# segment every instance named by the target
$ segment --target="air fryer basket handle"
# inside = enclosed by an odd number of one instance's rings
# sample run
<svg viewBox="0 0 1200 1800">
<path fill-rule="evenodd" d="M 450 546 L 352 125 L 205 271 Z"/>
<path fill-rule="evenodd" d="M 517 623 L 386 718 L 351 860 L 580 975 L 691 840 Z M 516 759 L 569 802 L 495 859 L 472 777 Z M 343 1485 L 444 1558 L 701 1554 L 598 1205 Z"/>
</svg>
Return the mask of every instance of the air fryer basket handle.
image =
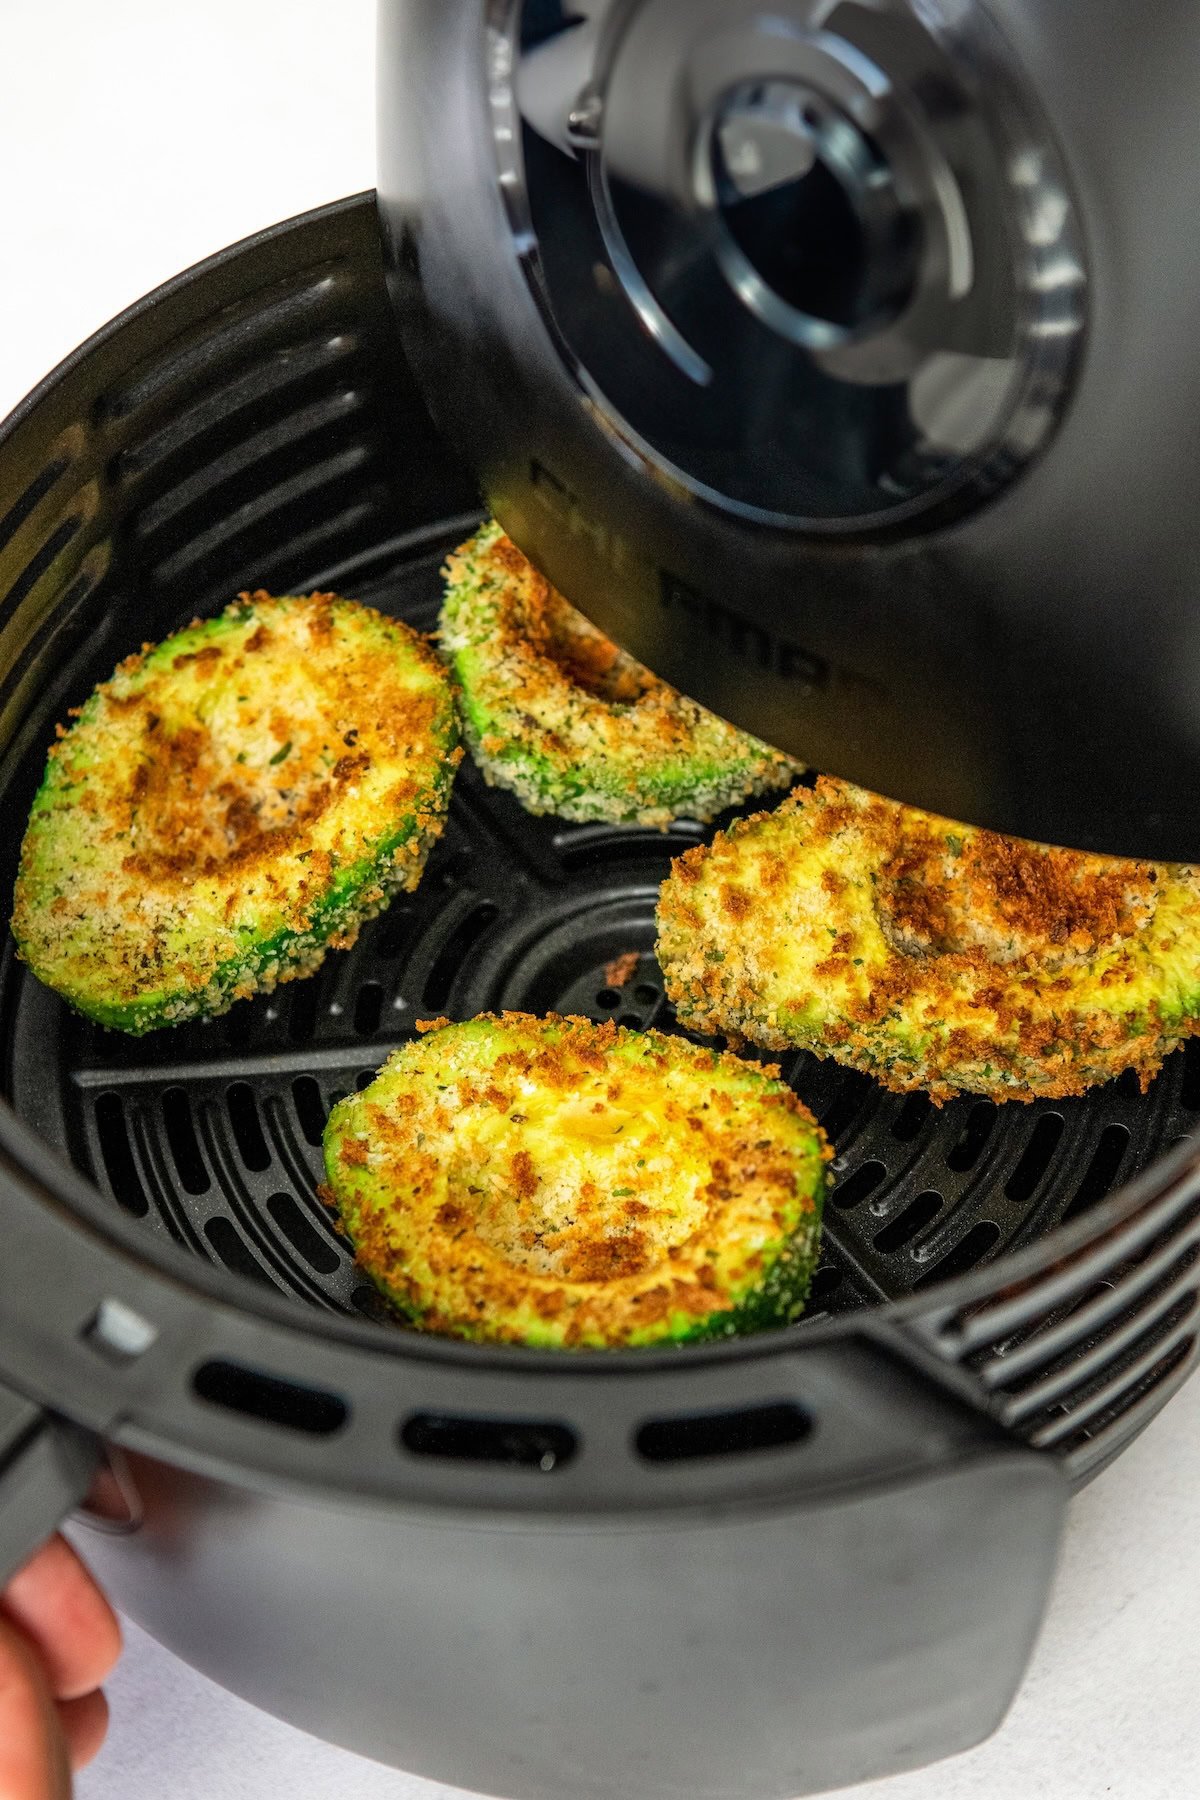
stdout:
<svg viewBox="0 0 1200 1800">
<path fill-rule="evenodd" d="M 100 1445 L 90 1434 L 0 1385 L 0 1589 L 86 1494 L 99 1460 Z"/>
</svg>

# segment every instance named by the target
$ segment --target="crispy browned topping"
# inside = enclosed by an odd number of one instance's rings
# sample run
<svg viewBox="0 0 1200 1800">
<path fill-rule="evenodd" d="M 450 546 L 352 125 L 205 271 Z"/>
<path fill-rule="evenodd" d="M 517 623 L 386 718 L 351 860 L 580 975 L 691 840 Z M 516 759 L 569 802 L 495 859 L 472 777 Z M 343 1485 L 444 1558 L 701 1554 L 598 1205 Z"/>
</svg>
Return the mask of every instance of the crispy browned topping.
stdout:
<svg viewBox="0 0 1200 1800">
<path fill-rule="evenodd" d="M 511 630 L 524 636 L 534 651 L 558 667 L 577 686 L 609 703 L 631 704 L 657 689 L 671 692 L 650 671 L 632 659 L 573 607 L 543 578 L 532 571 L 528 581 L 522 584 L 522 605 L 513 609 Z"/>
<path fill-rule="evenodd" d="M 361 1109 L 372 1148 L 369 1181 L 349 1204 L 359 1260 L 387 1290 L 403 1297 L 417 1283 L 422 1321 L 434 1329 L 458 1330 L 474 1319 L 487 1320 L 490 1336 L 521 1335 L 521 1315 L 563 1320 L 562 1342 L 614 1341 L 660 1317 L 704 1318 L 757 1277 L 765 1254 L 816 1210 L 819 1158 L 831 1155 L 795 1094 L 726 1057 L 648 1032 L 636 1039 L 610 1022 L 503 1015 L 444 1030 L 399 1052 L 374 1088 L 343 1103 L 349 1115 Z M 524 1098 L 498 1120 L 479 1058 Z M 353 1178 L 358 1168 L 337 1150 L 328 1165 Z M 730 1211 L 741 1227 L 719 1224 Z"/>
<path fill-rule="evenodd" d="M 604 976 L 605 983 L 608 988 L 621 989 L 628 985 L 637 971 L 640 959 L 638 951 L 630 951 L 621 954 L 605 965 Z"/>
<path fill-rule="evenodd" d="M 900 1092 L 924 1087 L 938 1101 L 962 1090 L 1020 1099 L 1067 1096 L 1131 1067 L 1144 1085 L 1195 1022 L 1200 975 L 1200 940 L 1193 951 L 1194 971 L 1165 968 L 1182 922 L 1200 932 L 1195 873 L 1027 844 L 943 820 L 822 777 L 811 794 L 796 794 L 772 814 L 759 814 L 676 861 L 659 903 L 660 951 L 669 993 L 689 1025 L 779 1048 L 803 1044 L 867 1070 Z M 1170 1001 L 1181 978 L 1185 1002 Z M 1161 924 L 1167 900 L 1174 925 Z"/>
<path fill-rule="evenodd" d="M 894 943 L 908 954 L 944 954 L 979 946 L 995 961 L 1014 961 L 1026 957 L 1079 960 L 1142 929 L 1152 914 L 1157 875 L 1150 866 L 1025 843 L 985 831 L 960 835 L 957 852 L 948 848 L 945 831 L 931 831 L 920 814 L 903 828 L 895 849 L 880 868 L 878 903 Z"/>
<path fill-rule="evenodd" d="M 223 1010 L 231 998 L 312 970 L 329 942 L 352 942 L 359 921 L 399 886 L 413 884 L 445 808 L 432 803 L 446 759 L 437 740 L 451 731 L 449 691 L 438 658 L 415 634 L 370 610 L 324 594 L 275 600 L 256 592 L 202 627 L 209 641 L 173 639 L 129 657 L 91 698 L 78 725 L 52 751 L 58 810 L 35 814 L 24 852 L 13 927 L 32 966 L 83 1005 L 94 983 L 105 1006 L 133 1005 L 148 991 L 169 993 L 174 1018 L 192 1010 Z M 394 867 L 382 866 L 361 890 L 348 889 L 343 918 L 332 917 L 318 938 L 314 922 L 337 869 L 368 861 L 410 813 L 415 819 Z M 279 945 L 229 991 L 212 984 L 247 956 L 247 933 Z M 54 902 L 39 909 L 39 885 L 57 889 Z"/>
<path fill-rule="evenodd" d="M 607 1282 L 641 1274 L 650 1261 L 643 1234 L 635 1230 L 613 1238 L 597 1238 L 578 1244 L 564 1271 L 570 1280 L 580 1282 Z"/>
<path fill-rule="evenodd" d="M 511 1159 L 511 1175 L 514 1192 L 522 1199 L 529 1198 L 537 1192 L 538 1184 L 538 1177 L 531 1157 L 526 1150 L 518 1150 Z"/>
<path fill-rule="evenodd" d="M 470 716 L 477 708 L 485 718 L 471 744 L 488 777 L 514 787 L 533 810 L 552 810 L 566 817 L 611 817 L 664 825 L 693 804 L 707 817 L 732 798 L 790 781 L 798 766 L 706 712 L 633 659 L 564 599 L 495 525 L 486 527 L 449 559 L 447 574 L 460 599 L 443 614 L 443 639 L 454 657 L 468 641 L 476 646 L 466 731 L 475 732 Z"/>
<path fill-rule="evenodd" d="M 140 717 L 145 750 L 125 794 L 112 783 L 103 784 L 98 830 L 127 836 L 129 847 L 122 868 L 159 886 L 190 885 L 198 878 L 263 861 L 296 844 L 352 781 L 371 767 L 371 753 L 365 748 L 327 760 L 345 734 L 338 722 L 359 717 L 378 755 L 394 755 L 400 746 L 420 743 L 430 730 L 437 703 L 432 695 L 411 692 L 381 657 L 355 654 L 328 661 L 320 672 L 321 703 L 316 710 L 305 692 L 302 706 L 289 710 L 285 691 L 269 714 L 272 752 L 250 761 L 244 748 L 264 722 L 253 708 L 238 714 L 235 731 L 213 729 L 203 717 L 203 688 L 182 701 L 171 676 L 188 667 L 199 675 L 221 669 L 234 681 L 250 659 L 264 654 L 275 640 L 261 623 L 240 645 L 210 645 L 172 657 L 169 668 L 120 699 L 125 728 L 135 733 Z M 332 595 L 315 595 L 294 604 L 330 620 Z M 398 809 L 417 795 L 415 782 L 393 796 Z M 258 593 L 251 597 L 259 605 L 269 597 Z"/>
<path fill-rule="evenodd" d="M 485 551 L 477 554 L 500 569 L 507 579 L 509 603 L 500 616 L 498 646 L 517 678 L 513 699 L 535 708 L 544 698 L 546 684 L 559 678 L 608 705 L 637 706 L 640 730 L 649 731 L 663 749 L 675 748 L 685 740 L 685 727 L 677 712 L 677 692 L 627 654 L 566 601 L 503 534 Z M 546 749 L 563 754 L 565 744 L 550 741 L 548 730 L 531 711 L 527 716 L 527 729 L 543 734 Z"/>
</svg>

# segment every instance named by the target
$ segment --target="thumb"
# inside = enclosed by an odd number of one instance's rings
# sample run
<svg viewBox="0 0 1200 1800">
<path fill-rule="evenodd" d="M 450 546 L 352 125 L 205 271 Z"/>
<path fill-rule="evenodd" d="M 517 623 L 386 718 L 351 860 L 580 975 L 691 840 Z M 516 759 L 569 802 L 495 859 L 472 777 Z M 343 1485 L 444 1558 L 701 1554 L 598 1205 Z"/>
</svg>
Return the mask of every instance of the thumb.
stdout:
<svg viewBox="0 0 1200 1800">
<path fill-rule="evenodd" d="M 60 1731 L 57 1714 L 40 1661 L 23 1634 L 0 1615 L 0 1800 L 71 1800 L 71 1783 L 67 1750 Z"/>
</svg>

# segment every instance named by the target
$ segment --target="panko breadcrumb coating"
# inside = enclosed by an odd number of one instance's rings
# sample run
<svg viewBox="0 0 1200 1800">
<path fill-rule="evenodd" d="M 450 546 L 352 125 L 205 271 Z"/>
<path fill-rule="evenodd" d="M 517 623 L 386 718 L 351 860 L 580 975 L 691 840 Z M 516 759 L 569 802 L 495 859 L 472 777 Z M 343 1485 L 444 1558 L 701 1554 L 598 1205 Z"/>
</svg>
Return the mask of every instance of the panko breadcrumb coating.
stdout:
<svg viewBox="0 0 1200 1800">
<path fill-rule="evenodd" d="M 395 1052 L 370 1086 L 337 1103 L 325 1131 L 326 1197 L 337 1204 L 361 1266 L 409 1320 L 430 1332 L 554 1348 L 605 1348 L 720 1337 L 792 1321 L 800 1313 L 817 1255 L 829 1149 L 815 1122 L 777 1073 L 675 1038 L 577 1019 L 509 1014 L 419 1026 L 425 1035 Z"/>
<path fill-rule="evenodd" d="M 803 1047 L 867 1072 L 896 1092 L 925 1089 L 938 1103 L 959 1092 L 1022 1100 L 1071 1096 L 1133 1068 L 1144 1090 L 1169 1053 L 1200 1026 L 1200 872 L 1189 866 L 1139 863 L 1045 847 L 960 825 L 823 777 L 811 793 L 799 789 L 775 811 L 748 818 L 677 860 L 659 898 L 659 950 L 668 992 L 686 1026 L 776 1049 Z"/>
<path fill-rule="evenodd" d="M 23 842 L 12 925 L 20 954 L 37 976 L 90 1018 L 134 1034 L 227 1010 L 234 1001 L 315 971 L 330 946 L 344 947 L 395 892 L 415 887 L 444 821 L 459 750 L 451 687 L 438 655 L 408 627 L 332 594 L 274 598 L 259 592 L 129 658 L 92 695 L 53 748 Z"/>
<path fill-rule="evenodd" d="M 487 782 L 513 791 L 528 811 L 573 820 L 665 826 L 679 816 L 709 821 L 727 806 L 794 782 L 802 767 L 710 713 L 669 686 L 622 651 L 549 585 L 493 520 L 449 558 L 440 637 L 459 687 L 463 735 Z"/>
</svg>

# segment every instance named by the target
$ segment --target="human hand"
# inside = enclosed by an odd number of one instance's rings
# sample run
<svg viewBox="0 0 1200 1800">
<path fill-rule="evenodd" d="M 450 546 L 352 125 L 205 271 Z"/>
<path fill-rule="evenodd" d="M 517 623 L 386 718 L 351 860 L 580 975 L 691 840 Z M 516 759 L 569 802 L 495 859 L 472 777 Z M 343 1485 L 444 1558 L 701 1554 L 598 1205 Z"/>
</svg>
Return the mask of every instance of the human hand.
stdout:
<svg viewBox="0 0 1200 1800">
<path fill-rule="evenodd" d="M 0 1596 L 0 1800 L 70 1800 L 72 1770 L 84 1766 L 99 1750 L 107 1729 L 108 1707 L 98 1686 L 114 1665 L 121 1648 L 120 1628 L 111 1607 L 76 1554 L 61 1537 L 55 1537 L 19 1570 Z"/>
</svg>

